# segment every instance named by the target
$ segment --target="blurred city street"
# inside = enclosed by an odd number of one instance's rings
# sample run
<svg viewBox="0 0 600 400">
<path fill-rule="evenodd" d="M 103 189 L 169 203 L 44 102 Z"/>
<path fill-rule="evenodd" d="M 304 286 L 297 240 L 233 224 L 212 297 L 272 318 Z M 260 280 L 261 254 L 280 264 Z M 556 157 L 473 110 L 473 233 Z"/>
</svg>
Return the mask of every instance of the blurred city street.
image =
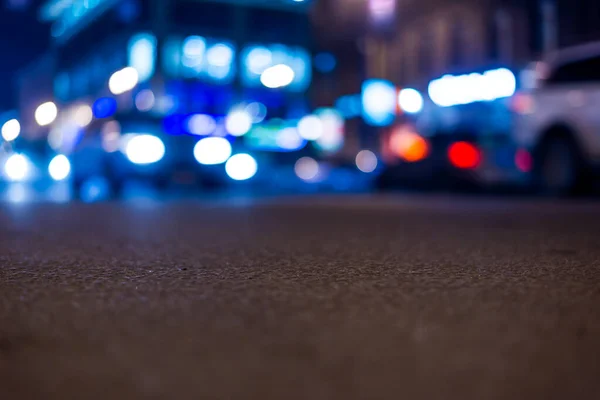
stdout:
<svg viewBox="0 0 600 400">
<path fill-rule="evenodd" d="M 600 253 L 597 240 L 600 230 L 600 205 L 588 201 L 415 195 L 355 196 L 261 198 L 235 197 L 206 201 L 190 199 L 58 204 L 44 203 L 5 203 L 0 209 L 0 398 L 47 399 L 352 399 L 590 399 L 600 397 L 600 340 Z"/>
</svg>

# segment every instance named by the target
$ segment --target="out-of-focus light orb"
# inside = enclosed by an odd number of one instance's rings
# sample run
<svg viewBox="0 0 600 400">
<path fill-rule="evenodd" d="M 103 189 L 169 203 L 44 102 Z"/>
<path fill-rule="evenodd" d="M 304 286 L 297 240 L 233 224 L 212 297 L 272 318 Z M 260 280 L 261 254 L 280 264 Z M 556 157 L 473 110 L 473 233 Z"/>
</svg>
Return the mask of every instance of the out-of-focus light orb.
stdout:
<svg viewBox="0 0 600 400">
<path fill-rule="evenodd" d="M 266 87 L 272 89 L 281 88 L 290 85 L 294 81 L 295 75 L 294 70 L 290 66 L 283 64 L 280 64 L 270 67 L 263 71 L 260 78 L 261 83 Z"/>
<path fill-rule="evenodd" d="M 361 171 L 365 173 L 370 173 L 376 170 L 378 164 L 378 160 L 376 155 L 372 151 L 368 150 L 361 150 L 357 155 L 355 160 L 357 168 Z"/>
<path fill-rule="evenodd" d="M 61 181 L 66 179 L 69 175 L 71 171 L 71 165 L 69 159 L 65 155 L 59 154 L 54 157 L 49 164 L 48 171 L 52 179 L 56 181 Z"/>
<path fill-rule="evenodd" d="M 522 172 L 526 173 L 531 172 L 533 168 L 534 162 L 533 158 L 530 152 L 525 149 L 518 149 L 515 153 L 515 164 L 518 169 Z"/>
<path fill-rule="evenodd" d="M 400 127 L 393 132 L 390 138 L 390 148 L 395 155 L 407 162 L 417 162 L 426 158 L 429 154 L 429 144 L 421 135 L 406 127 Z"/>
<path fill-rule="evenodd" d="M 194 146 L 194 156 L 198 163 L 205 165 L 216 165 L 224 163 L 229 159 L 232 153 L 232 149 L 231 145 L 227 139 L 220 137 L 212 137 L 208 138 L 202 139 Z"/>
<path fill-rule="evenodd" d="M 315 115 L 309 115 L 302 118 L 298 123 L 298 131 L 301 137 L 309 141 L 313 141 L 319 139 L 323 134 L 324 128 L 323 123 L 319 117 Z"/>
<path fill-rule="evenodd" d="M 234 55 L 234 50 L 232 46 L 224 43 L 219 43 L 212 46 L 208 49 L 206 57 L 209 64 L 216 67 L 227 67 L 231 65 L 233 61 Z"/>
<path fill-rule="evenodd" d="M 321 121 L 323 129 L 322 135 L 318 138 L 315 141 L 316 146 L 321 150 L 328 152 L 334 152 L 340 149 L 344 142 L 344 120 L 340 113 L 336 110 L 331 108 L 323 108 L 315 112 Z"/>
<path fill-rule="evenodd" d="M 263 73 L 272 63 L 273 58 L 272 53 L 268 48 L 264 47 L 255 47 L 247 54 L 246 59 L 246 65 L 249 70 L 254 74 L 259 75 Z"/>
<path fill-rule="evenodd" d="M 252 117 L 252 123 L 260 123 L 266 118 L 267 114 L 267 108 L 264 104 L 257 102 L 252 102 L 245 107 L 246 112 Z"/>
<path fill-rule="evenodd" d="M 512 96 L 515 93 L 517 84 L 516 78 L 512 71 L 505 68 L 487 71 L 482 74 L 476 73 L 465 75 L 445 75 L 438 79 L 431 81 L 428 87 L 428 92 L 429 96 L 434 103 L 441 107 L 448 107 L 486 101 L 491 101 Z"/>
<path fill-rule="evenodd" d="M 93 118 L 93 114 L 92 109 L 89 105 L 84 104 L 76 107 L 73 114 L 73 119 L 76 125 L 82 128 L 88 126 L 92 122 Z"/>
<path fill-rule="evenodd" d="M 28 178 L 30 166 L 30 162 L 28 158 L 22 154 L 14 154 L 9 156 L 4 165 L 4 171 L 7 178 L 12 181 L 22 181 Z"/>
<path fill-rule="evenodd" d="M 375 126 L 385 126 L 391 124 L 395 119 L 397 99 L 396 89 L 392 83 L 384 80 L 368 80 L 363 84 L 362 93 L 362 102 L 363 116 L 368 123 Z"/>
<path fill-rule="evenodd" d="M 138 110 L 142 112 L 146 112 L 151 110 L 154 106 L 155 102 L 155 96 L 152 90 L 146 89 L 141 91 L 136 95 L 135 100 L 135 105 Z"/>
<path fill-rule="evenodd" d="M 217 125 L 216 120 L 212 116 L 205 114 L 194 114 L 189 117 L 186 124 L 188 132 L 195 135 L 200 135 L 202 136 L 209 135 L 215 132 Z"/>
<path fill-rule="evenodd" d="M 120 147 L 121 128 L 120 124 L 116 121 L 109 121 L 103 125 L 101 130 L 102 140 L 102 146 L 105 151 L 109 153 L 116 152 Z"/>
<path fill-rule="evenodd" d="M 110 185 L 109 181 L 105 177 L 101 176 L 94 176 L 84 181 L 80 189 L 80 197 L 84 202 L 88 203 L 100 201 L 104 200 L 109 198 L 111 192 Z"/>
<path fill-rule="evenodd" d="M 318 162 L 314 159 L 310 157 L 301 157 L 295 164 L 294 169 L 295 173 L 301 180 L 309 182 L 314 180 L 318 177 L 320 168 Z"/>
<path fill-rule="evenodd" d="M 206 50 L 206 42 L 204 38 L 199 36 L 190 36 L 184 40 L 183 47 L 183 54 L 184 56 L 182 60 L 183 65 L 187 67 L 199 69 L 202 65 L 205 56 Z"/>
<path fill-rule="evenodd" d="M 329 73 L 333 71 L 336 67 L 337 63 L 335 56 L 330 53 L 324 52 L 316 55 L 314 61 L 315 68 L 319 71 L 323 73 Z"/>
<path fill-rule="evenodd" d="M 117 95 L 122 94 L 131 90 L 137 85 L 139 81 L 139 77 L 138 73 L 136 69 L 132 67 L 126 67 L 112 74 L 109 80 L 109 89 L 113 95 Z"/>
<path fill-rule="evenodd" d="M 4 192 L 6 199 L 11 203 L 22 203 L 26 201 L 31 194 L 29 193 L 25 184 L 21 183 L 16 183 L 18 184 L 13 184 L 8 186 Z"/>
<path fill-rule="evenodd" d="M 257 173 L 258 169 L 258 165 L 255 159 L 251 155 L 247 154 L 237 154 L 229 158 L 225 166 L 225 169 L 228 176 L 232 179 L 238 181 L 242 181 L 247 180 L 253 177 Z"/>
<path fill-rule="evenodd" d="M 231 135 L 236 136 L 242 136 L 246 134 L 251 129 L 253 121 L 251 116 L 246 110 L 242 109 L 234 109 L 226 116 L 225 123 L 225 128 Z"/>
<path fill-rule="evenodd" d="M 193 58 L 202 57 L 206 50 L 206 41 L 203 37 L 197 36 L 189 36 L 184 40 L 183 45 L 183 52 L 186 57 Z"/>
<path fill-rule="evenodd" d="M 144 82 L 150 79 L 154 75 L 155 69 L 156 53 L 157 41 L 154 35 L 147 33 L 142 33 L 134 36 L 129 43 L 129 66 L 137 70 L 139 81 Z"/>
<path fill-rule="evenodd" d="M 128 140 L 125 149 L 126 157 L 133 163 L 142 165 L 155 163 L 161 160 L 165 154 L 165 146 L 161 139 L 155 136 L 147 134 L 140 135 L 137 135 Z"/>
<path fill-rule="evenodd" d="M 5 141 L 12 141 L 16 139 L 20 135 L 21 129 L 20 122 L 16 119 L 10 119 L 3 124 L 1 130 L 1 135 Z"/>
<path fill-rule="evenodd" d="M 301 148 L 305 145 L 305 141 L 300 135 L 297 128 L 291 127 L 286 128 L 278 132 L 276 139 L 276 145 L 285 150 L 291 150 L 289 151 L 297 150 Z"/>
<path fill-rule="evenodd" d="M 461 169 L 471 169 L 475 168 L 480 164 L 481 158 L 481 154 L 478 148 L 474 145 L 470 143 L 461 141 L 452 144 L 448 150 L 448 157 L 451 164 L 455 167 Z"/>
<path fill-rule="evenodd" d="M 407 113 L 412 114 L 416 114 L 422 111 L 424 103 L 423 97 L 417 90 L 409 88 L 400 90 L 398 97 L 398 102 L 400 109 Z"/>
<path fill-rule="evenodd" d="M 52 102 L 46 102 L 37 107 L 34 116 L 37 123 L 41 126 L 46 126 L 52 124 L 56 119 L 58 114 L 58 110 L 56 105 Z"/>
<path fill-rule="evenodd" d="M 110 116 L 114 115 L 117 110 L 117 103 L 115 99 L 110 97 L 103 97 L 98 99 L 93 103 L 92 108 L 93 113 L 94 117 L 101 119 L 110 117 Z"/>
</svg>

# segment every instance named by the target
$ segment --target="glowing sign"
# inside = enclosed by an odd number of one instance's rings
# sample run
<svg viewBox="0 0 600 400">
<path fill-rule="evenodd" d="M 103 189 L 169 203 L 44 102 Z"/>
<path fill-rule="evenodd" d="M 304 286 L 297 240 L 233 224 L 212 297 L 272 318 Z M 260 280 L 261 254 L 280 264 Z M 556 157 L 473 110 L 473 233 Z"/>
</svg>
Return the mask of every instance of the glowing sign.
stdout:
<svg viewBox="0 0 600 400">
<path fill-rule="evenodd" d="M 281 87 L 285 86 L 285 90 L 300 92 L 306 89 L 310 83 L 312 78 L 312 67 L 311 58 L 307 51 L 302 48 L 296 47 L 290 47 L 278 44 L 267 46 L 258 45 L 246 47 L 241 54 L 242 68 L 242 82 L 245 86 L 252 87 L 260 87 L 261 83 L 268 87 L 274 86 Z M 283 73 L 278 75 L 285 75 L 285 84 L 270 85 L 268 81 L 265 83 L 266 76 L 264 72 L 275 72 L 275 71 Z"/>
<path fill-rule="evenodd" d="M 245 136 L 245 143 L 251 148 L 264 151 L 287 152 L 296 151 L 305 147 L 307 143 L 300 135 L 294 126 L 281 120 L 272 120 L 269 123 L 255 126 Z"/>
<path fill-rule="evenodd" d="M 485 101 L 491 101 L 512 96 L 516 90 L 516 77 L 509 69 L 502 68 L 485 72 L 483 74 L 475 73 L 460 76 L 446 75 L 431 82 L 428 88 L 429 96 L 436 105 L 443 107 L 447 107 Z"/>
<path fill-rule="evenodd" d="M 164 48 L 164 66 L 167 73 L 177 77 L 182 76 L 186 78 L 196 78 L 219 83 L 230 83 L 234 79 L 236 70 L 235 66 L 236 54 L 236 48 L 231 42 L 212 39 L 194 35 L 183 39 L 172 38 L 167 41 Z"/>
</svg>

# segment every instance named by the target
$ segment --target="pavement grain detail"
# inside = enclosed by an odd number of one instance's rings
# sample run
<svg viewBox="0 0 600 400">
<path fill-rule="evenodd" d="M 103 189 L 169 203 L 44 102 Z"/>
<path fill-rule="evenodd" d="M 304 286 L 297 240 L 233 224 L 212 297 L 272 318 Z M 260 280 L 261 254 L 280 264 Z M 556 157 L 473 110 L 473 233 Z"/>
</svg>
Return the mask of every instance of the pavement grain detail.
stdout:
<svg viewBox="0 0 600 400">
<path fill-rule="evenodd" d="M 215 204 L 190 201 L 172 202 L 1 206 L 0 215 L 0 399 L 399 399 L 600 399 L 600 206 L 587 203 L 554 203 L 537 200 L 391 197 L 307 198 Z"/>
</svg>

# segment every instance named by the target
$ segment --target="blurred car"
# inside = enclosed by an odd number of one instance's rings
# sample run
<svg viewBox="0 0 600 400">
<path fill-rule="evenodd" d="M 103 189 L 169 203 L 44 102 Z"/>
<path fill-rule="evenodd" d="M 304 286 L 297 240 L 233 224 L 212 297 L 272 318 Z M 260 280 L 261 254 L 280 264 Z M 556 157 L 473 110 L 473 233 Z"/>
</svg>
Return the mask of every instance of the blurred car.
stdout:
<svg viewBox="0 0 600 400">
<path fill-rule="evenodd" d="M 557 51 L 542 62 L 533 64 L 524 77 L 528 87 L 517 94 L 514 99 L 515 123 L 513 137 L 518 146 L 533 155 L 533 175 L 536 185 L 546 193 L 559 194 L 567 194 L 590 187 L 590 177 L 597 174 L 600 163 L 600 114 L 597 108 L 600 101 L 600 42 Z"/>
</svg>

